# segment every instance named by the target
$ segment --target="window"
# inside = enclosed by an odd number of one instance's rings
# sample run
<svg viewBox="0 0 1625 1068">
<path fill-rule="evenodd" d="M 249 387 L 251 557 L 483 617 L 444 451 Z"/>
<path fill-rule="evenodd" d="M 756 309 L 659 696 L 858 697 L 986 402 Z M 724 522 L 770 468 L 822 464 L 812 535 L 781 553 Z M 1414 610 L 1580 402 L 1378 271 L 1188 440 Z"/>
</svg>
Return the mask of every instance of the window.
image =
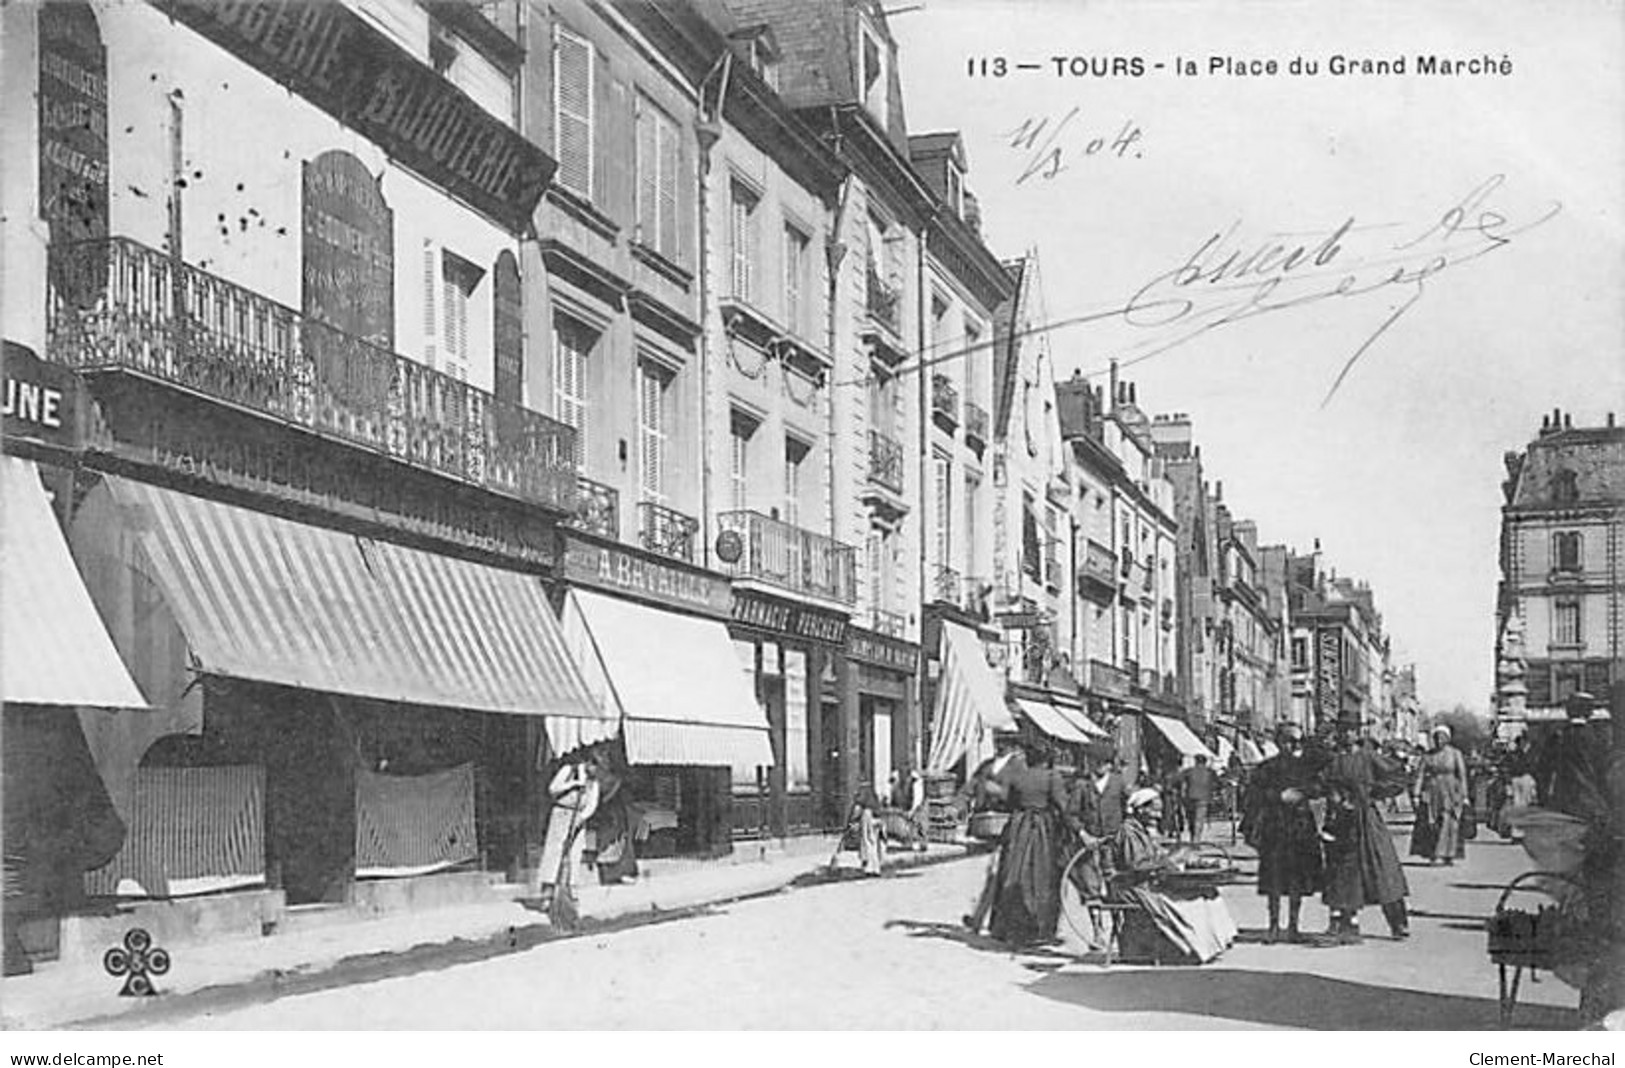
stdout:
<svg viewBox="0 0 1625 1068">
<path fill-rule="evenodd" d="M 584 467 L 587 459 L 588 411 L 586 380 L 588 368 L 588 357 L 597 340 L 597 334 L 583 323 L 555 312 L 552 331 L 552 368 L 554 399 L 554 415 L 561 422 L 575 429 L 576 454 L 574 459 L 578 467 Z"/>
<path fill-rule="evenodd" d="M 809 246 L 809 237 L 794 225 L 786 225 L 783 236 L 784 294 L 784 322 L 792 334 L 801 335 L 807 328 L 806 320 L 808 308 L 804 293 L 807 271 L 807 250 Z"/>
<path fill-rule="evenodd" d="M 785 443 L 785 521 L 796 526 L 800 526 L 800 506 L 802 490 L 802 475 L 803 465 L 810 451 L 810 444 L 789 436 Z"/>
<path fill-rule="evenodd" d="M 757 421 L 735 410 L 730 419 L 730 478 L 732 505 L 735 510 L 745 510 L 748 506 L 749 443 L 757 427 Z"/>
<path fill-rule="evenodd" d="M 1571 470 L 1560 470 L 1554 474 L 1552 485 L 1553 496 L 1556 503 L 1565 504 L 1577 503 L 1579 499 L 1576 473 Z"/>
<path fill-rule="evenodd" d="M 933 295 L 931 303 L 931 321 L 929 343 L 932 355 L 939 356 L 944 353 L 949 342 L 946 322 L 949 306 L 945 300 L 939 296 Z"/>
<path fill-rule="evenodd" d="M 559 163 L 555 180 L 559 186 L 584 198 L 591 199 L 594 173 L 593 161 L 594 145 L 594 52 L 590 41 L 561 26 L 555 28 L 554 55 L 554 154 Z"/>
<path fill-rule="evenodd" d="M 938 456 L 933 459 L 935 503 L 935 542 L 936 560 L 940 568 L 950 568 L 952 564 L 951 518 L 953 466 L 950 459 Z"/>
<path fill-rule="evenodd" d="M 947 198 L 949 206 L 956 216 L 962 217 L 964 204 L 963 197 L 963 175 L 953 163 L 949 162 L 946 167 L 947 179 Z"/>
<path fill-rule="evenodd" d="M 1553 535 L 1553 549 L 1554 569 L 1559 571 L 1576 572 L 1582 570 L 1582 540 L 1580 532 L 1558 532 Z"/>
<path fill-rule="evenodd" d="M 733 182 L 731 188 L 729 230 L 729 245 L 731 261 L 731 295 L 737 299 L 749 302 L 754 300 L 760 257 L 757 211 L 759 197 L 739 182 Z"/>
<path fill-rule="evenodd" d="M 469 309 L 470 301 L 484 274 L 481 268 L 449 252 L 443 252 L 441 260 L 441 276 L 443 291 L 441 345 L 445 373 L 461 380 L 467 380 L 470 358 Z"/>
<path fill-rule="evenodd" d="M 668 432 L 666 406 L 666 393 L 672 377 L 667 370 L 648 361 L 640 361 L 638 365 L 639 442 L 640 493 L 644 500 L 664 503 L 666 495 L 665 476 Z"/>
<path fill-rule="evenodd" d="M 979 476 L 967 471 L 965 478 L 964 491 L 964 512 L 965 528 L 964 535 L 966 571 L 973 574 L 977 573 L 979 564 L 977 534 L 978 521 L 977 506 L 977 497 L 981 482 Z"/>
<path fill-rule="evenodd" d="M 810 777 L 808 731 L 808 657 L 807 652 L 785 648 L 783 652 L 785 691 L 785 766 L 787 788 L 793 791 L 804 791 L 810 789 Z"/>
<path fill-rule="evenodd" d="M 1035 581 L 1042 581 L 1042 549 L 1035 501 L 1032 494 L 1023 492 L 1022 570 Z"/>
<path fill-rule="evenodd" d="M 886 45 L 867 24 L 863 22 L 860 26 L 859 65 L 863 102 L 883 124 L 887 119 L 887 92 Z"/>
<path fill-rule="evenodd" d="M 870 590 L 870 604 L 872 609 L 885 611 L 888 603 L 884 583 L 882 579 L 882 532 L 871 528 L 865 536 L 865 567 Z"/>
<path fill-rule="evenodd" d="M 636 144 L 637 215 L 640 242 L 673 262 L 679 259 L 678 195 L 680 147 L 678 128 L 673 120 L 645 97 L 638 96 L 635 120 Z"/>
<path fill-rule="evenodd" d="M 1554 604 L 1553 645 L 1577 646 L 1582 644 L 1580 604 L 1573 601 L 1560 601 Z"/>
</svg>

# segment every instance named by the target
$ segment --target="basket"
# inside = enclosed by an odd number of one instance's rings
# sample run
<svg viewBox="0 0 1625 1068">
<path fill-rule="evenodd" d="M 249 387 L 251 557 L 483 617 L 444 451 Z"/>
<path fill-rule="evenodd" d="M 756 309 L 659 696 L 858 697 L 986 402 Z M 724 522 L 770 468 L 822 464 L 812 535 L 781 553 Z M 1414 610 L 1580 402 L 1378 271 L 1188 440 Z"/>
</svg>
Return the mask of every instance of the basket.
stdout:
<svg viewBox="0 0 1625 1068">
<path fill-rule="evenodd" d="M 1558 873 L 1537 871 L 1523 873 L 1511 881 L 1502 891 L 1494 913 L 1487 922 L 1488 953 L 1494 963 L 1550 971 L 1565 965 L 1586 963 L 1594 950 L 1596 941 L 1584 914 L 1580 888 L 1572 878 Z M 1507 906 L 1509 899 L 1519 891 L 1544 895 L 1554 902 L 1531 911 Z M 1551 892 L 1555 884 L 1573 892 L 1566 901 Z"/>
<path fill-rule="evenodd" d="M 974 814 L 970 818 L 967 832 L 970 837 L 982 840 L 995 840 L 1001 837 L 1010 819 L 1009 814 L 1004 812 L 988 811 Z"/>
</svg>

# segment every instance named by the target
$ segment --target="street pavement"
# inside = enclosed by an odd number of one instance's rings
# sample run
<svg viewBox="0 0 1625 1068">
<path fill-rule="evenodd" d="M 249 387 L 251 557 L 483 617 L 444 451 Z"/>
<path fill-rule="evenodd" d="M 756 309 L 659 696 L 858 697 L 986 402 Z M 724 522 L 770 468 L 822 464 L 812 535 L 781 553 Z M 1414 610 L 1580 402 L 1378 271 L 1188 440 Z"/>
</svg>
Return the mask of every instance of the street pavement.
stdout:
<svg viewBox="0 0 1625 1068">
<path fill-rule="evenodd" d="M 770 896 L 703 909 L 682 919 L 557 941 L 470 963 L 425 964 L 421 971 L 242 1005 L 228 1005 L 153 1021 L 158 1029 L 762 1029 L 1213 1029 L 1252 1028 L 1480 1030 L 1499 1027 L 1496 971 L 1486 954 L 1484 924 L 1506 882 L 1530 866 L 1522 850 L 1491 835 L 1471 844 L 1467 860 L 1447 869 L 1408 862 L 1414 936 L 1403 942 L 1390 938 L 1375 907 L 1362 916 L 1367 938 L 1357 946 L 1261 944 L 1264 904 L 1249 884 L 1231 885 L 1222 891 L 1243 935 L 1219 960 L 1202 967 L 1105 966 L 1064 924 L 1059 948 L 1013 953 L 989 938 L 970 935 L 957 922 L 978 888 L 986 862 L 975 857 L 868 879 L 815 880 Z M 1577 994 L 1548 974 L 1532 985 L 1526 978 L 1512 1025 L 1518 1028 L 1575 1028 Z M 1310 902 L 1304 912 L 1306 930 L 1324 930 L 1326 910 Z M 1212 837 L 1229 842 L 1223 824 Z"/>
</svg>

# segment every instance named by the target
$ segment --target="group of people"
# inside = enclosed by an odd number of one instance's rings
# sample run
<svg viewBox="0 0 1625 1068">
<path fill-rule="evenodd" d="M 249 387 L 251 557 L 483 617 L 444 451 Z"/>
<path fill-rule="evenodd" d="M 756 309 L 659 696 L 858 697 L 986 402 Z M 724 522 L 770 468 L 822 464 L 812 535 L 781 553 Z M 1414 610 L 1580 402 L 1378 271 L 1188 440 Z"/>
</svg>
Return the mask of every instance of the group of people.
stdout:
<svg viewBox="0 0 1625 1068">
<path fill-rule="evenodd" d="M 1150 787 L 1131 791 L 1115 761 L 1101 760 L 1075 785 L 1055 768 L 1047 748 L 1031 746 L 996 757 L 973 776 L 971 789 L 983 799 L 1000 803 L 1010 814 L 974 909 L 962 919 L 966 928 L 979 933 L 986 923 L 994 937 L 1012 946 L 1040 946 L 1056 942 L 1065 887 L 1073 888 L 1096 922 L 1095 944 L 1100 944 L 1100 904 L 1133 904 L 1144 922 L 1136 931 L 1139 947 L 1130 946 L 1126 929 L 1123 938 L 1124 955 L 1201 963 L 1214 959 L 1233 939 L 1237 929 L 1214 888 L 1166 885 L 1160 877 L 1178 865 L 1177 857 L 1159 843 L 1153 831 L 1162 817 L 1161 794 Z"/>
</svg>

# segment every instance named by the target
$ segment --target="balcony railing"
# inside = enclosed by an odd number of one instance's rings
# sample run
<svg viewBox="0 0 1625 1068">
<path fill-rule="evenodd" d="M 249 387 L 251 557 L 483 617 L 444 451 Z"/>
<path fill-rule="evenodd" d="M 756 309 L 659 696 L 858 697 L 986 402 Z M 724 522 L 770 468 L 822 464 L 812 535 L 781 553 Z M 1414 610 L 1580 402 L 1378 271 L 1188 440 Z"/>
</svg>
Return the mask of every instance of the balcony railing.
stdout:
<svg viewBox="0 0 1625 1068">
<path fill-rule="evenodd" d="M 904 486 L 904 450 L 901 443 L 888 435 L 875 430 L 869 430 L 869 457 L 868 476 L 869 480 L 897 494 L 902 494 Z"/>
<path fill-rule="evenodd" d="M 967 442 L 978 448 L 985 447 L 989 440 L 990 417 L 987 410 L 974 402 L 966 401 L 964 408 L 964 417 L 965 435 Z"/>
<path fill-rule="evenodd" d="M 1078 576 L 1080 589 L 1088 583 L 1092 583 L 1108 592 L 1114 592 L 1116 583 L 1116 556 L 1111 550 L 1090 539 L 1085 545 Z"/>
<path fill-rule="evenodd" d="M 577 484 L 576 505 L 569 524 L 580 530 L 618 540 L 619 536 L 619 494 L 615 488 L 578 475 Z"/>
<path fill-rule="evenodd" d="M 126 368 L 454 478 L 566 512 L 574 511 L 577 488 L 573 429 L 420 364 L 129 239 L 111 238 L 52 249 L 50 259 L 51 296 L 48 311 L 48 350 L 51 360 L 84 369 Z"/>
<path fill-rule="evenodd" d="M 653 501 L 643 501 L 638 503 L 640 541 L 644 548 L 668 557 L 692 563 L 695 557 L 695 537 L 699 529 L 699 520 Z"/>
<path fill-rule="evenodd" d="M 742 555 L 733 563 L 722 563 L 723 569 L 736 578 L 753 579 L 794 592 L 807 594 L 850 605 L 856 601 L 855 549 L 827 537 L 753 511 L 733 511 L 718 514 L 719 530 L 736 532 L 742 541 Z"/>
<path fill-rule="evenodd" d="M 871 612 L 870 621 L 872 629 L 880 634 L 897 638 L 902 638 L 906 635 L 907 617 L 903 614 L 875 607 Z"/>
<path fill-rule="evenodd" d="M 867 293 L 866 306 L 871 318 L 895 335 L 900 334 L 900 289 L 887 281 L 871 262 L 867 270 Z"/>
<path fill-rule="evenodd" d="M 959 422 L 959 392 L 947 375 L 938 373 L 932 376 L 931 403 L 932 417 L 951 426 L 957 426 Z"/>
<path fill-rule="evenodd" d="M 962 576 L 958 571 L 950 567 L 940 565 L 935 569 L 933 588 L 936 602 L 959 606 L 962 602 Z"/>
</svg>

